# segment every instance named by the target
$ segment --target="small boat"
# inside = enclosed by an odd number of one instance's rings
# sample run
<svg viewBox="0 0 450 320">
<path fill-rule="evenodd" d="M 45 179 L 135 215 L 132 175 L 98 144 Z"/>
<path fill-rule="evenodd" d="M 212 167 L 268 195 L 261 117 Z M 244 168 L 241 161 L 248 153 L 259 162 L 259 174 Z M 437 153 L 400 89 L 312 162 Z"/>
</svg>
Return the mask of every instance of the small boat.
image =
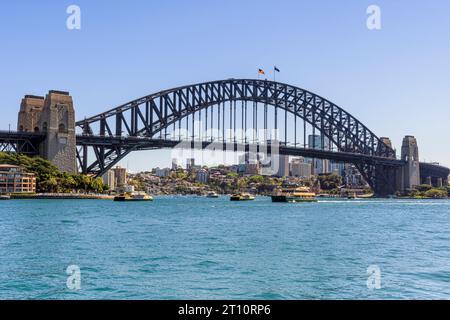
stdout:
<svg viewBox="0 0 450 320">
<path fill-rule="evenodd" d="M 282 188 L 279 192 L 272 196 L 272 202 L 286 202 L 290 203 L 303 202 L 317 202 L 316 194 L 310 191 L 309 187 L 287 186 Z"/>
<path fill-rule="evenodd" d="M 357 197 L 356 193 L 352 193 L 354 194 L 350 194 L 346 197 L 349 199 L 357 199 Z"/>
<path fill-rule="evenodd" d="M 230 197 L 230 200 L 233 201 L 248 201 L 255 200 L 255 197 L 248 193 L 238 193 L 240 194 L 235 194 Z"/>
<path fill-rule="evenodd" d="M 369 199 L 374 197 L 374 194 L 372 193 L 368 194 L 358 195 L 357 198 L 359 199 Z"/>
<path fill-rule="evenodd" d="M 8 195 L 0 195 L 0 200 L 10 200 L 10 196 Z"/>
<path fill-rule="evenodd" d="M 120 202 L 131 201 L 153 201 L 153 197 L 144 192 L 132 192 L 128 193 L 124 193 L 119 195 L 114 198 L 114 201 Z"/>
<path fill-rule="evenodd" d="M 219 195 L 215 192 L 208 192 L 206 196 L 208 198 L 219 198 Z"/>
</svg>

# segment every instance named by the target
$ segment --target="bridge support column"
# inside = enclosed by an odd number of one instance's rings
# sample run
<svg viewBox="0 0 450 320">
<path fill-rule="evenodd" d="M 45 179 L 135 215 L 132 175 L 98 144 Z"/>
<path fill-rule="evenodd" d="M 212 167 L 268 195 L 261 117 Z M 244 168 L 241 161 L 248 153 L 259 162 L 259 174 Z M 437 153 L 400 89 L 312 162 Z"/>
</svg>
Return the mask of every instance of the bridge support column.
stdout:
<svg viewBox="0 0 450 320">
<path fill-rule="evenodd" d="M 27 132 L 42 132 L 46 133 L 46 139 L 40 146 L 40 156 L 50 161 L 63 172 L 73 173 L 77 173 L 76 158 L 76 144 L 75 121 L 75 115 L 72 98 L 68 92 L 55 91 L 51 91 L 44 97 L 27 96 L 23 99 L 19 115 L 18 130 Z"/>
<path fill-rule="evenodd" d="M 437 178 L 437 183 L 436 187 L 439 188 L 441 188 L 443 185 L 443 179 L 441 178 Z"/>
<path fill-rule="evenodd" d="M 401 177 L 399 179 L 402 184 L 400 190 L 404 192 L 405 191 L 410 190 L 414 187 L 420 185 L 420 178 L 419 155 L 417 141 L 415 137 L 411 136 L 406 136 L 403 140 L 402 146 L 401 155 L 402 160 L 407 162 L 402 169 Z"/>
</svg>

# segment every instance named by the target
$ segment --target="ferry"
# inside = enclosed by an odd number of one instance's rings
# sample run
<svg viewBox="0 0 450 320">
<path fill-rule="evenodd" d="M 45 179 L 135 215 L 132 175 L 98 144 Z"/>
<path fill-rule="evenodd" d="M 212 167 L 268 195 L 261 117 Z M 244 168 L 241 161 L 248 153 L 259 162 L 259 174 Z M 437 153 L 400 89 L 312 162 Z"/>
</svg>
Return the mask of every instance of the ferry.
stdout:
<svg viewBox="0 0 450 320">
<path fill-rule="evenodd" d="M 255 200 L 255 197 L 248 193 L 238 193 L 240 194 L 235 194 L 231 196 L 230 200 L 233 201 L 250 201 Z"/>
<path fill-rule="evenodd" d="M 8 195 L 0 195 L 0 200 L 10 200 L 10 196 Z"/>
<path fill-rule="evenodd" d="M 206 196 L 208 198 L 219 198 L 219 195 L 215 192 L 208 192 Z"/>
<path fill-rule="evenodd" d="M 272 196 L 272 202 L 287 202 L 291 203 L 302 202 L 317 202 L 316 194 L 310 191 L 311 190 L 307 187 L 289 186 L 291 187 L 285 187 L 281 188 L 279 192 Z"/>
<path fill-rule="evenodd" d="M 153 201 L 153 197 L 144 192 L 127 192 L 114 197 L 114 201 L 122 202 L 129 201 Z"/>
</svg>

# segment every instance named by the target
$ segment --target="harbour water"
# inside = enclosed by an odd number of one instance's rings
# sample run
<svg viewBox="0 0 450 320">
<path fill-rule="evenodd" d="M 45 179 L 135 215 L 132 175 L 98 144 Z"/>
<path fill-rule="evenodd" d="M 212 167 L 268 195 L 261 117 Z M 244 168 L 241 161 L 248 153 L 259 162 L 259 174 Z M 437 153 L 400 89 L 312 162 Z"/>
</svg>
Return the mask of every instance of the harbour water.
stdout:
<svg viewBox="0 0 450 320">
<path fill-rule="evenodd" d="M 0 202 L 0 299 L 420 299 L 445 299 L 450 297 L 450 200 L 321 200 L 317 203 L 286 204 L 270 202 L 270 198 L 261 197 L 252 202 L 230 202 L 229 198 L 183 197 L 155 197 L 155 202 L 131 203 L 120 203 L 104 200 L 13 200 Z M 71 265 L 79 266 L 81 273 L 81 288 L 73 291 L 67 287 L 67 268 Z M 381 289 L 369 289 L 367 283 L 369 266 L 376 266 L 381 272 Z"/>
</svg>

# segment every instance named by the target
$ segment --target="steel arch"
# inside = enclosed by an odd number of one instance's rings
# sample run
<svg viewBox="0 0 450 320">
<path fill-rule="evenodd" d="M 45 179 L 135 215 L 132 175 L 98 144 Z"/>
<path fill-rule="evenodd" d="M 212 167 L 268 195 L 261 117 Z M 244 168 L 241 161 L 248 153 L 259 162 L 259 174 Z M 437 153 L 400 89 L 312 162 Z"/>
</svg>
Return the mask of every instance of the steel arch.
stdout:
<svg viewBox="0 0 450 320">
<path fill-rule="evenodd" d="M 388 146 L 361 122 L 343 109 L 326 99 L 309 91 L 293 86 L 281 83 L 264 80 L 238 79 L 224 80 L 190 85 L 162 91 L 137 99 L 105 112 L 83 120 L 75 124 L 83 130 L 83 135 L 93 135 L 92 126 L 98 123 L 99 129 L 98 136 L 122 136 L 124 131 L 129 136 L 138 136 L 153 137 L 161 131 L 176 122 L 203 109 L 225 102 L 236 101 L 251 101 L 268 104 L 285 110 L 306 121 L 334 143 L 340 151 L 350 152 L 390 158 L 395 158 L 395 151 Z M 128 119 L 123 115 L 129 110 Z M 111 130 L 113 122 L 115 130 Z"/>
</svg>

